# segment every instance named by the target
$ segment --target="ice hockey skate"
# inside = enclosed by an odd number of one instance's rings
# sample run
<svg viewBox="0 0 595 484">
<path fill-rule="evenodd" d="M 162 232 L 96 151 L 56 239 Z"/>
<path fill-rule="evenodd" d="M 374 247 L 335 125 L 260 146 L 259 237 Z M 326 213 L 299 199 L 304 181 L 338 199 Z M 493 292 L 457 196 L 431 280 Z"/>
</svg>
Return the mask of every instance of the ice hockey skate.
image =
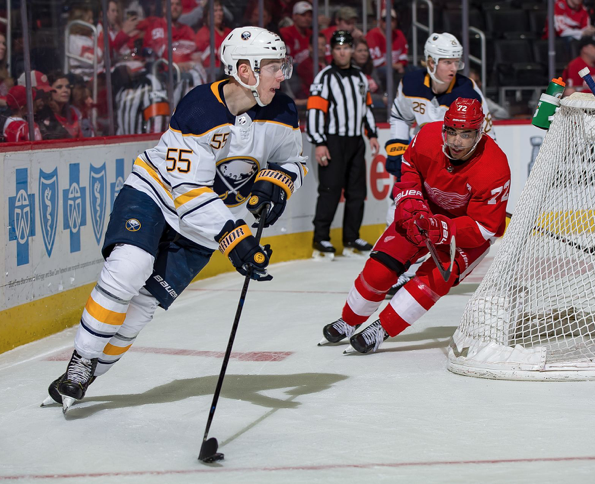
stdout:
<svg viewBox="0 0 595 484">
<path fill-rule="evenodd" d="M 317 344 L 320 346 L 339 343 L 344 339 L 352 336 L 360 325 L 352 326 L 348 325 L 341 317 L 338 320 L 323 327 L 323 339 Z"/>
<path fill-rule="evenodd" d="M 359 238 L 354 241 L 350 242 L 345 242 L 343 251 L 342 255 L 346 257 L 366 257 L 373 246 L 364 240 Z"/>
<path fill-rule="evenodd" d="M 88 387 L 96 378 L 93 374 L 97 364 L 98 358 L 87 359 L 80 356 L 75 350 L 68 365 L 66 373 L 65 373 L 52 383 L 48 389 L 50 396 L 41 405 L 52 404 L 51 400 L 57 403 L 62 403 L 64 415 L 76 401 L 80 400 L 84 397 Z"/>
<path fill-rule="evenodd" d="M 376 351 L 380 346 L 389 336 L 382 326 L 379 319 L 364 329 L 362 332 L 355 334 L 350 338 L 350 345 L 344 352 L 344 354 L 351 354 L 358 353 L 365 354 Z"/>
<path fill-rule="evenodd" d="M 326 260 L 330 261 L 334 260 L 334 258 L 336 251 L 335 247 L 331 243 L 330 241 L 321 241 L 312 243 L 314 248 L 312 258 L 316 260 Z"/>
</svg>

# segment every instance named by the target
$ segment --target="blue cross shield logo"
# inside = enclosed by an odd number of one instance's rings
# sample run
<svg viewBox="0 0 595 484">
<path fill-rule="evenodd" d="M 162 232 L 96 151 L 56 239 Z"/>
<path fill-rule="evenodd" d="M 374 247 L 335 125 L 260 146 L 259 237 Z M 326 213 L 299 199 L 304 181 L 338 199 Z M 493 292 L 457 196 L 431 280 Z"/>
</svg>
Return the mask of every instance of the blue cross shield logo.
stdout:
<svg viewBox="0 0 595 484">
<path fill-rule="evenodd" d="M 98 168 L 90 164 L 89 185 L 89 199 L 92 224 L 95 237 L 97 244 L 100 244 L 103 232 L 103 228 L 106 216 L 107 186 L 106 165 L 105 163 Z"/>
<path fill-rule="evenodd" d="M 28 168 L 16 169 L 16 196 L 8 198 L 9 211 L 8 218 L 9 225 L 8 229 L 9 241 L 17 241 L 17 266 L 29 264 L 29 237 L 35 236 L 35 195 L 27 193 L 28 185 Z"/>
<path fill-rule="evenodd" d="M 39 176 L 39 213 L 41 230 L 47 255 L 50 257 L 52 252 L 56 236 L 58 221 L 58 198 L 59 194 L 58 181 L 58 169 L 56 168 L 51 172 L 47 173 L 40 169 Z"/>
<path fill-rule="evenodd" d="M 110 184 L 111 202 L 110 209 L 110 214 L 113 209 L 114 202 L 117 196 L 124 185 L 124 158 L 116 159 L 116 181 Z"/>
<path fill-rule="evenodd" d="M 74 163 L 69 165 L 69 184 L 67 189 L 63 190 L 63 230 L 70 230 L 70 253 L 81 251 L 80 234 L 80 228 L 86 225 L 86 187 L 80 187 L 80 164 Z"/>
</svg>

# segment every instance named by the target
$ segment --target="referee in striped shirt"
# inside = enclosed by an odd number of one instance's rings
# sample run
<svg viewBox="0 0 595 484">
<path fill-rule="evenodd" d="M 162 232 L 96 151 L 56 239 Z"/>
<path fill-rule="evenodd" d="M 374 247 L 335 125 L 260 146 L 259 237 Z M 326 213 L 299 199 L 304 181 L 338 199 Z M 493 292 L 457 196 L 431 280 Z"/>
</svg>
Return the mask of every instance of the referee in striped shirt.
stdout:
<svg viewBox="0 0 595 484">
<path fill-rule="evenodd" d="M 373 246 L 360 238 L 359 232 L 363 218 L 366 189 L 366 175 L 364 131 L 369 138 L 373 157 L 379 150 L 375 121 L 371 109 L 372 103 L 367 78 L 359 68 L 352 65 L 353 37 L 348 31 L 338 30 L 333 33 L 330 42 L 333 63 L 319 72 L 311 86 L 307 107 L 307 133 L 310 142 L 316 146 L 315 157 L 319 167 L 319 178 L 318 197 L 315 214 L 313 246 L 316 251 L 332 255 L 336 251 L 330 241 L 330 228 L 343 191 L 345 199 L 345 207 L 343 219 L 343 245 L 349 251 L 368 252 Z"/>
</svg>

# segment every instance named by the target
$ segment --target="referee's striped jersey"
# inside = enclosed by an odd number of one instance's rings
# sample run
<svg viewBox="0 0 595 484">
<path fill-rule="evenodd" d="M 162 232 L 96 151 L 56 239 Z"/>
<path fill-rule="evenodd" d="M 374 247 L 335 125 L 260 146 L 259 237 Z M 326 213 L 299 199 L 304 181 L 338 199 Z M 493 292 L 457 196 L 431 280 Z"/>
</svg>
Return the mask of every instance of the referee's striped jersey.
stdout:
<svg viewBox="0 0 595 484">
<path fill-rule="evenodd" d="M 319 72 L 310 88 L 310 94 L 307 105 L 307 134 L 310 142 L 318 145 L 326 143 L 326 134 L 352 137 L 360 136 L 364 133 L 370 137 L 377 137 L 375 121 L 371 109 L 372 101 L 366 76 L 358 67 L 352 66 L 346 69 L 341 69 L 332 64 Z"/>
</svg>

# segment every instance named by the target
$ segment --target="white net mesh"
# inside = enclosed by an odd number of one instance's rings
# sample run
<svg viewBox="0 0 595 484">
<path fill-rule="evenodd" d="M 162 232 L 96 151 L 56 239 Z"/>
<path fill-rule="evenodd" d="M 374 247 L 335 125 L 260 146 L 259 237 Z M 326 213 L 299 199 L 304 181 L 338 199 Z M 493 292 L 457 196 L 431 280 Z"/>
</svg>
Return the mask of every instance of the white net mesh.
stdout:
<svg viewBox="0 0 595 484">
<path fill-rule="evenodd" d="M 495 259 L 479 288 L 469 302 L 449 350 L 449 369 L 456 373 L 489 378 L 520 379 L 595 379 L 595 100 L 592 94 L 575 94 L 563 100 L 545 139 Z"/>
</svg>

